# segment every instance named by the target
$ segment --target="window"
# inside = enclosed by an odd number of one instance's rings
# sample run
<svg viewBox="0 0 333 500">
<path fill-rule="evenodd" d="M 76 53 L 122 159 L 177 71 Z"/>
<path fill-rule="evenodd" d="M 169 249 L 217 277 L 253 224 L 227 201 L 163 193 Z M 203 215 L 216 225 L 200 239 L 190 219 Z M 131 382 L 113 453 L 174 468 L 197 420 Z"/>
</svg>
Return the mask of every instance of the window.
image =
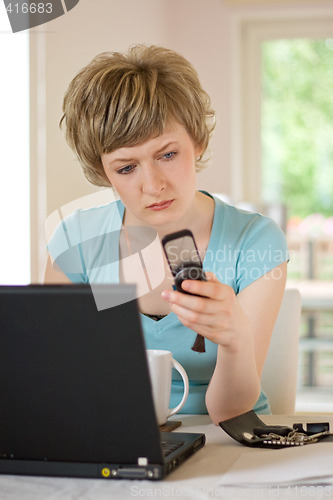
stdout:
<svg viewBox="0 0 333 500">
<path fill-rule="evenodd" d="M 235 144 L 233 154 L 233 188 L 232 197 L 237 200 L 244 200 L 255 203 L 263 200 L 263 169 L 261 123 L 262 99 L 262 55 L 271 43 L 307 38 L 307 39 L 328 41 L 329 47 L 332 39 L 333 9 L 329 9 L 327 15 L 322 14 L 318 15 L 318 10 L 309 10 L 303 14 L 285 11 L 284 17 L 279 18 L 277 13 L 252 19 L 248 17 L 237 18 L 234 24 L 235 40 L 234 67 L 232 87 L 233 91 L 233 107 L 235 111 L 233 122 L 233 134 Z"/>
<path fill-rule="evenodd" d="M 331 89 L 333 78 L 333 42 L 332 38 L 320 39 L 300 38 L 302 39 L 285 39 L 266 41 L 261 43 L 261 166 L 262 199 L 267 203 L 281 203 L 287 208 L 289 245 L 299 256 L 298 265 L 294 258 L 289 269 L 289 276 L 298 279 L 317 279 L 324 280 L 333 279 L 333 144 L 331 139 L 333 132 L 333 97 Z M 304 251 L 306 245 L 308 250 Z"/>
<path fill-rule="evenodd" d="M 314 213 L 320 213 L 326 216 L 333 216 L 333 97 L 332 92 L 333 70 L 333 39 L 283 39 L 266 41 L 261 43 L 261 153 L 262 175 L 262 197 L 265 202 L 274 200 L 288 206 L 288 216 L 303 218 Z"/>
<path fill-rule="evenodd" d="M 25 284 L 30 282 L 30 214 L 29 205 L 30 201 L 29 162 L 29 39 L 28 34 L 24 32 L 15 34 L 12 33 L 3 2 L 0 2 L 0 42 L 1 64 L 0 97 L 1 165 L 0 198 L 1 222 L 0 271 L 0 284 Z"/>
</svg>

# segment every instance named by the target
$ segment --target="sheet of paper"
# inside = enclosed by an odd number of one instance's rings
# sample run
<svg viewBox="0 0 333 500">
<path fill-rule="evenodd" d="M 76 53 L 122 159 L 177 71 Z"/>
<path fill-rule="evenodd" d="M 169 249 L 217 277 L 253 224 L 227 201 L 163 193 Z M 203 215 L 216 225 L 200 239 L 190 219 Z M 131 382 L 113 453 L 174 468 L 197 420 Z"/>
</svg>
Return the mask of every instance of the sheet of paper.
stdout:
<svg viewBox="0 0 333 500">
<path fill-rule="evenodd" d="M 219 486 L 258 486 L 262 487 L 275 485 L 312 484 L 333 484 L 333 442 L 321 442 L 302 446 L 275 450 L 269 449 L 258 449 L 254 451 L 243 453 L 223 476 L 219 480 Z"/>
</svg>

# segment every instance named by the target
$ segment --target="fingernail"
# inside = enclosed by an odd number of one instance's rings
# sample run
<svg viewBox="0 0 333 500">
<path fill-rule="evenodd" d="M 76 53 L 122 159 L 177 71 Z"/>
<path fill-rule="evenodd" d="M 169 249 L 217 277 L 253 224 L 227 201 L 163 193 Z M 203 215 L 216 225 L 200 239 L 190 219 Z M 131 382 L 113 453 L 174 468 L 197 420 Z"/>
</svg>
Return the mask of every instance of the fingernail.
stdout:
<svg viewBox="0 0 333 500">
<path fill-rule="evenodd" d="M 163 299 L 168 300 L 170 297 L 170 291 L 168 290 L 164 290 L 161 295 Z"/>
</svg>

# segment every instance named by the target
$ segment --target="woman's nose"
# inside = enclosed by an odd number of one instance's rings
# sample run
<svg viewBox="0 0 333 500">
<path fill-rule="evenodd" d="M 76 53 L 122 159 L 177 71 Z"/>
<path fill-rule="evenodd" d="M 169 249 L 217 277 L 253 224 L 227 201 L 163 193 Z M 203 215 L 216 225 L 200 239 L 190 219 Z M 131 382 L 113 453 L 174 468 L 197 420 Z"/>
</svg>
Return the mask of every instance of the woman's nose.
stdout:
<svg viewBox="0 0 333 500">
<path fill-rule="evenodd" d="M 159 170 L 158 166 L 152 165 L 147 168 L 143 169 L 142 180 L 142 192 L 146 194 L 153 195 L 157 195 L 164 189 L 165 185 L 165 181 L 163 176 Z"/>
</svg>

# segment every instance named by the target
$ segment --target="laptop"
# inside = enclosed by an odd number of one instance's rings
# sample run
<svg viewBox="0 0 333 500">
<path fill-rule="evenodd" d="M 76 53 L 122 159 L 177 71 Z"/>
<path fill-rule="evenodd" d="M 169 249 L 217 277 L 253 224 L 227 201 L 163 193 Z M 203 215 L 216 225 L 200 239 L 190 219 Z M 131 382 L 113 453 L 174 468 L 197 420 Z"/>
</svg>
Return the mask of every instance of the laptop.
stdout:
<svg viewBox="0 0 333 500">
<path fill-rule="evenodd" d="M 0 474 L 14 474 L 118 479 L 123 478 L 160 480 L 205 444 L 205 434 L 160 432 L 155 415 L 143 335 L 134 285 L 101 285 L 92 289 L 87 285 L 29 285 L 25 286 L 0 286 Z"/>
</svg>

